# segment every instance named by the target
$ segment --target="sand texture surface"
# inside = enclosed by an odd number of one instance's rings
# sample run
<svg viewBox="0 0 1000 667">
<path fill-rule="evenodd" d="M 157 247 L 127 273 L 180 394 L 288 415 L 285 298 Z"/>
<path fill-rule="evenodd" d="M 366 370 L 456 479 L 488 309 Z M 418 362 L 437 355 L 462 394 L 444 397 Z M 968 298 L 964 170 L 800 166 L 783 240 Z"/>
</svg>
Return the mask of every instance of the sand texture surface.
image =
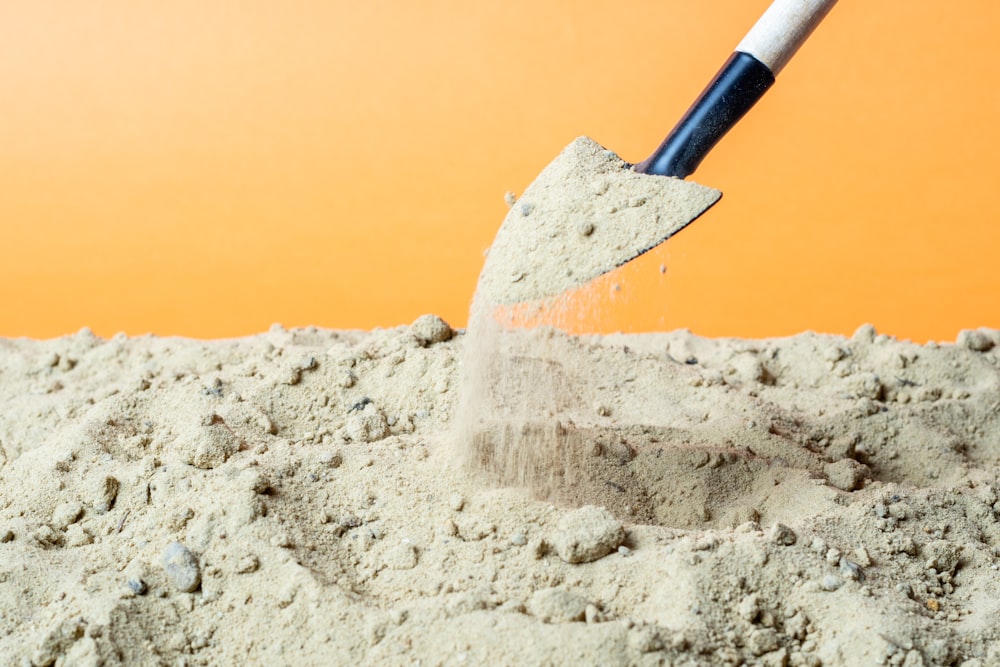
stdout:
<svg viewBox="0 0 1000 667">
<path fill-rule="evenodd" d="M 152 337 L 99 339 L 87 332 L 51 341 L 0 340 L 0 665 L 488 664 L 495 665 L 988 665 L 1000 662 L 1000 332 L 967 331 L 953 344 L 919 346 L 881 336 L 864 326 L 851 339 L 810 334 L 763 341 L 701 339 L 687 333 L 573 338 L 548 330 L 511 333 L 506 380 L 493 388 L 493 409 L 463 431 L 454 424 L 461 398 L 464 336 L 429 316 L 407 327 L 370 332 L 280 329 L 244 339 L 210 342 Z M 526 420 L 502 413 L 503 404 L 543 377 L 551 385 Z M 513 428 L 520 446 L 536 437 L 550 452 L 516 451 L 518 466 L 497 463 Z M 505 488 L 485 483 L 514 473 Z"/>
</svg>

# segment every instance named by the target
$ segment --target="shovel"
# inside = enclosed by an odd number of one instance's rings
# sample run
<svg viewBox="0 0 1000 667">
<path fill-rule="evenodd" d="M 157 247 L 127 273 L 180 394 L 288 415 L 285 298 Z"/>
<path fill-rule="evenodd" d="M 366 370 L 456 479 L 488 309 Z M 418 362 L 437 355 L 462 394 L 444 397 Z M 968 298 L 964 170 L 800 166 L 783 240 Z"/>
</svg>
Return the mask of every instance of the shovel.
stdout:
<svg viewBox="0 0 1000 667">
<path fill-rule="evenodd" d="M 760 18 L 708 86 L 652 155 L 636 165 L 630 165 L 586 137 L 575 140 L 545 169 L 512 206 L 487 255 L 477 290 L 477 298 L 496 305 L 541 301 L 580 286 L 652 249 L 687 226 L 717 202 L 722 192 L 683 179 L 692 174 L 710 150 L 772 86 L 777 75 L 834 5 L 837 0 L 775 0 Z"/>
</svg>

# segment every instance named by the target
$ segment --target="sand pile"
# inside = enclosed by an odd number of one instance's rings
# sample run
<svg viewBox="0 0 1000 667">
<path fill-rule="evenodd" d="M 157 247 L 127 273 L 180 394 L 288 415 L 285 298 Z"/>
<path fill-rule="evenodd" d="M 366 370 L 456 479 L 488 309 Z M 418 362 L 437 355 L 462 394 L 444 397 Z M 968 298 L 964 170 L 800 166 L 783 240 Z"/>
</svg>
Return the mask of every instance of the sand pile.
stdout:
<svg viewBox="0 0 1000 667">
<path fill-rule="evenodd" d="M 0 340 L 0 664 L 20 665 L 475 664 L 506 665 L 985 665 L 1000 661 L 1000 331 L 964 331 L 954 344 L 916 346 L 861 327 L 852 338 L 807 334 L 780 340 L 705 340 L 689 333 L 572 337 L 557 330 L 509 328 L 502 304 L 547 297 L 656 244 L 715 202 L 719 193 L 693 184 L 632 174 L 621 160 L 585 139 L 570 146 L 513 207 L 489 254 L 467 334 L 427 315 L 407 327 L 366 332 L 273 329 L 256 337 L 214 342 L 150 337 L 99 339 L 87 331 L 52 341 Z"/>
<path fill-rule="evenodd" d="M 450 426 L 459 397 L 459 359 L 465 339 L 431 317 L 412 326 L 368 333 L 279 329 L 245 339 L 213 342 L 150 338 L 100 340 L 87 332 L 51 341 L 5 340 L 0 345 L 0 650 L 3 664 L 457 664 L 993 664 L 1000 656 L 998 549 L 1000 545 L 1000 332 L 966 331 L 957 344 L 916 346 L 861 328 L 852 339 L 808 334 L 777 341 L 706 340 L 684 333 L 574 338 L 551 331 L 518 334 L 542 340 L 565 361 L 547 370 L 578 393 L 562 408 L 560 441 L 586 450 L 590 461 L 562 496 L 612 510 L 549 504 L 516 489 L 488 489 L 451 461 Z"/>
</svg>

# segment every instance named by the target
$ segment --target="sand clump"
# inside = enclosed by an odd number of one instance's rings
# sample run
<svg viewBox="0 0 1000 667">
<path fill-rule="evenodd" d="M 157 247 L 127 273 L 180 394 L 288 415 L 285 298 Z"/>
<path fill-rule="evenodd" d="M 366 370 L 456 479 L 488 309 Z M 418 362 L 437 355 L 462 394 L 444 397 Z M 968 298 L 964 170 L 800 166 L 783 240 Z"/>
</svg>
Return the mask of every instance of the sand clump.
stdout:
<svg viewBox="0 0 1000 667">
<path fill-rule="evenodd" d="M 588 505 L 562 516 L 552 537 L 552 544 L 560 558 L 568 563 L 583 563 L 595 561 L 609 554 L 625 541 L 625 531 L 620 521 L 605 508 Z"/>
<path fill-rule="evenodd" d="M 468 333 L 424 346 L 409 326 L 367 333 L 279 329 L 244 339 L 210 342 L 150 337 L 99 339 L 86 332 L 52 341 L 4 340 L 0 346 L 0 655 L 2 664 L 456 664 L 868 664 L 983 665 L 1000 657 L 998 553 L 1000 549 L 1000 332 L 980 330 L 995 346 L 984 352 L 962 344 L 913 345 L 862 328 L 853 338 L 810 334 L 763 341 L 706 340 L 687 333 L 570 337 L 554 331 L 530 332 L 564 361 L 543 360 L 552 381 L 575 389 L 558 414 L 564 446 L 579 448 L 572 486 L 551 485 L 555 505 L 516 488 L 491 488 L 452 461 L 453 423 L 462 398 L 460 365 Z M 238 445 L 229 455 L 198 466 L 190 459 L 191 428 L 211 442 L 218 427 L 231 429 Z M 378 439 L 356 438 L 348 422 L 361 410 L 382 415 L 389 432 Z M 849 491 L 833 465 L 846 461 L 863 471 Z"/>
</svg>

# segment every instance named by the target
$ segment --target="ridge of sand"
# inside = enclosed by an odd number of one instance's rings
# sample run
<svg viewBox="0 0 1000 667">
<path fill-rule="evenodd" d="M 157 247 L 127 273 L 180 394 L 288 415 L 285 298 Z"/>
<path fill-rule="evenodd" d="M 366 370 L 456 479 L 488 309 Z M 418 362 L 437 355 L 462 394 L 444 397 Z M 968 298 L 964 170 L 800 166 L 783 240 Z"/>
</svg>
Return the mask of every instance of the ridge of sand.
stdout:
<svg viewBox="0 0 1000 667">
<path fill-rule="evenodd" d="M 454 335 L 437 318 L 422 318 L 413 326 L 370 332 L 274 329 L 258 336 L 214 342 L 150 337 L 99 339 L 87 332 L 50 341 L 0 340 L 0 658 L 0 664 L 209 665 L 276 664 L 537 664 L 986 665 L 1000 660 L 1000 576 L 1000 331 L 964 331 L 956 344 L 913 345 L 861 328 L 853 338 L 809 334 L 774 340 L 707 340 L 687 333 L 573 338 L 554 331 L 518 332 L 522 351 L 545 342 L 541 359 L 552 381 L 570 388 L 545 425 L 560 422 L 557 441 L 589 462 L 565 485 L 550 483 L 555 505 L 514 489 L 489 489 L 451 460 L 450 437 L 459 397 L 464 335 Z M 575 510 L 568 501 L 611 508 L 617 520 L 593 509 Z"/>
</svg>

